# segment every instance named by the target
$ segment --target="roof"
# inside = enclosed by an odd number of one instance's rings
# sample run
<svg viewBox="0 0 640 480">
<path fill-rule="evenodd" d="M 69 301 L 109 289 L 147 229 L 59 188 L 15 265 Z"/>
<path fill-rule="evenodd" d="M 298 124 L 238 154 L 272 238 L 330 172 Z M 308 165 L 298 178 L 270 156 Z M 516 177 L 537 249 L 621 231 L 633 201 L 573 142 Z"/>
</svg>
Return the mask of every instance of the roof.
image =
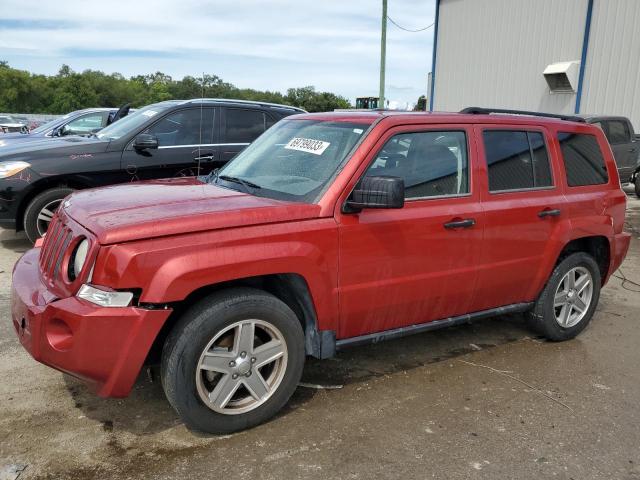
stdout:
<svg viewBox="0 0 640 480">
<path fill-rule="evenodd" d="M 348 111 L 299 114 L 287 118 L 293 119 L 335 121 L 360 122 L 369 124 L 385 118 L 392 118 L 398 120 L 406 119 L 410 124 L 412 120 L 421 119 L 426 120 L 426 123 L 499 123 L 532 124 L 538 125 L 551 123 L 564 124 L 572 121 L 540 116 L 517 114 L 478 114 L 450 112 L 425 112 L 421 111 L 415 112 L 391 110 L 376 110 L 362 111 L 354 110 Z"/>
</svg>

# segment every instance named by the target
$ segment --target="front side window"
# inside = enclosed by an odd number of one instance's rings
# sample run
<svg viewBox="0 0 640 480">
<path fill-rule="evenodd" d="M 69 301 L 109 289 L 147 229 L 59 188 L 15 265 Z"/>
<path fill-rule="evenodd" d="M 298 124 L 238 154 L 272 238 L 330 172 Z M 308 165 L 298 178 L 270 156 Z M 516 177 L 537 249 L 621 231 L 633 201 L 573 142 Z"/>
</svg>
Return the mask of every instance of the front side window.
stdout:
<svg viewBox="0 0 640 480">
<path fill-rule="evenodd" d="M 213 118 L 215 110 L 210 108 L 192 108 L 178 111 L 168 115 L 154 124 L 144 132 L 154 135 L 158 140 L 159 147 L 184 146 L 204 144 L 209 144 L 213 143 Z"/>
<path fill-rule="evenodd" d="M 403 178 L 405 185 L 405 200 L 433 197 L 459 195 L 469 193 L 467 144 L 465 131 L 431 131 L 397 134 L 387 141 L 367 171 L 365 176 L 393 176 Z"/>
<path fill-rule="evenodd" d="M 282 120 L 268 130 L 220 170 L 214 181 L 224 187 L 239 190 L 246 190 L 237 179 L 253 184 L 247 189 L 253 194 L 272 198 L 304 202 L 313 202 L 317 200 L 356 144 L 363 136 L 368 128 L 369 124 L 338 121 L 308 120 Z M 234 177 L 235 181 L 227 180 Z"/>
<path fill-rule="evenodd" d="M 527 189 L 545 188 L 553 185 L 548 153 L 542 133 L 536 132 L 505 130 L 484 130 L 483 138 L 488 169 L 489 187 L 490 192 L 496 192 Z"/>
<path fill-rule="evenodd" d="M 608 182 L 608 175 L 604 158 L 600 149 L 597 139 L 594 135 L 586 134 L 567 133 L 559 132 L 558 137 L 563 157 L 566 173 L 568 185 L 572 187 L 590 185 L 604 184 Z"/>
<path fill-rule="evenodd" d="M 250 143 L 265 131 L 267 127 L 267 119 L 265 113 L 260 111 L 255 110 L 232 108 L 226 108 L 226 126 L 223 138 L 225 143 Z"/>
</svg>

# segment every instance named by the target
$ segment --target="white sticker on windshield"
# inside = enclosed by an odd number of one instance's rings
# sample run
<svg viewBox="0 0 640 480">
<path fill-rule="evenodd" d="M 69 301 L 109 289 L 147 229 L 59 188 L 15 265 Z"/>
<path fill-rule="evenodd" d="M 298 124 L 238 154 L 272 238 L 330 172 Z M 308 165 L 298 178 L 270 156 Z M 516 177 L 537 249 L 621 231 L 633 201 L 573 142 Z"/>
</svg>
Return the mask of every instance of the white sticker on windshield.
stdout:
<svg viewBox="0 0 640 480">
<path fill-rule="evenodd" d="M 295 137 L 286 144 L 284 148 L 288 149 L 301 151 L 317 155 L 322 155 L 323 152 L 330 146 L 330 142 L 326 142 L 324 141 L 311 139 Z"/>
<path fill-rule="evenodd" d="M 156 111 L 151 110 L 147 110 L 142 113 L 144 116 L 151 117 L 155 116 L 158 112 Z"/>
<path fill-rule="evenodd" d="M 353 131 L 353 132 L 357 134 L 361 134 L 363 133 L 363 129 L 358 128 L 354 128 Z"/>
</svg>

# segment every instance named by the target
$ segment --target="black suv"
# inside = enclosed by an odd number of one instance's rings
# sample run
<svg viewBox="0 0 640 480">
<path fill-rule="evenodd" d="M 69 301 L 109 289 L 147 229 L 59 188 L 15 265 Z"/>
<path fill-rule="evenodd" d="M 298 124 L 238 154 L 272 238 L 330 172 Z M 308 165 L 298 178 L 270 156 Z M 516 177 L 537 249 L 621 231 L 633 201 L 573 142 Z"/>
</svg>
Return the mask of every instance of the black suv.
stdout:
<svg viewBox="0 0 640 480">
<path fill-rule="evenodd" d="M 268 128 L 283 117 L 305 111 L 292 107 L 268 103 L 218 99 L 199 99 L 195 100 L 172 100 L 146 106 L 89 137 L 74 136 L 5 147 L 0 153 L 0 226 L 24 231 L 32 242 L 44 234 L 55 211 L 62 200 L 73 190 L 132 181 L 181 176 L 204 175 L 226 163 Z"/>
</svg>

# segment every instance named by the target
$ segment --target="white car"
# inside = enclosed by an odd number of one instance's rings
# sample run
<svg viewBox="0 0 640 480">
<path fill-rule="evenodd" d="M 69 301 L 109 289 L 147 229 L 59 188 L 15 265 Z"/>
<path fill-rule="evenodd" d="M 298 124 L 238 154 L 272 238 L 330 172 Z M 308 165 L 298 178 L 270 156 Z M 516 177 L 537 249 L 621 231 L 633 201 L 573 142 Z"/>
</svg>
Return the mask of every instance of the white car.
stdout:
<svg viewBox="0 0 640 480">
<path fill-rule="evenodd" d="M 3 133 L 21 132 L 26 133 L 28 132 L 28 128 L 26 124 L 19 122 L 12 117 L 8 115 L 0 115 L 0 131 Z"/>
</svg>

